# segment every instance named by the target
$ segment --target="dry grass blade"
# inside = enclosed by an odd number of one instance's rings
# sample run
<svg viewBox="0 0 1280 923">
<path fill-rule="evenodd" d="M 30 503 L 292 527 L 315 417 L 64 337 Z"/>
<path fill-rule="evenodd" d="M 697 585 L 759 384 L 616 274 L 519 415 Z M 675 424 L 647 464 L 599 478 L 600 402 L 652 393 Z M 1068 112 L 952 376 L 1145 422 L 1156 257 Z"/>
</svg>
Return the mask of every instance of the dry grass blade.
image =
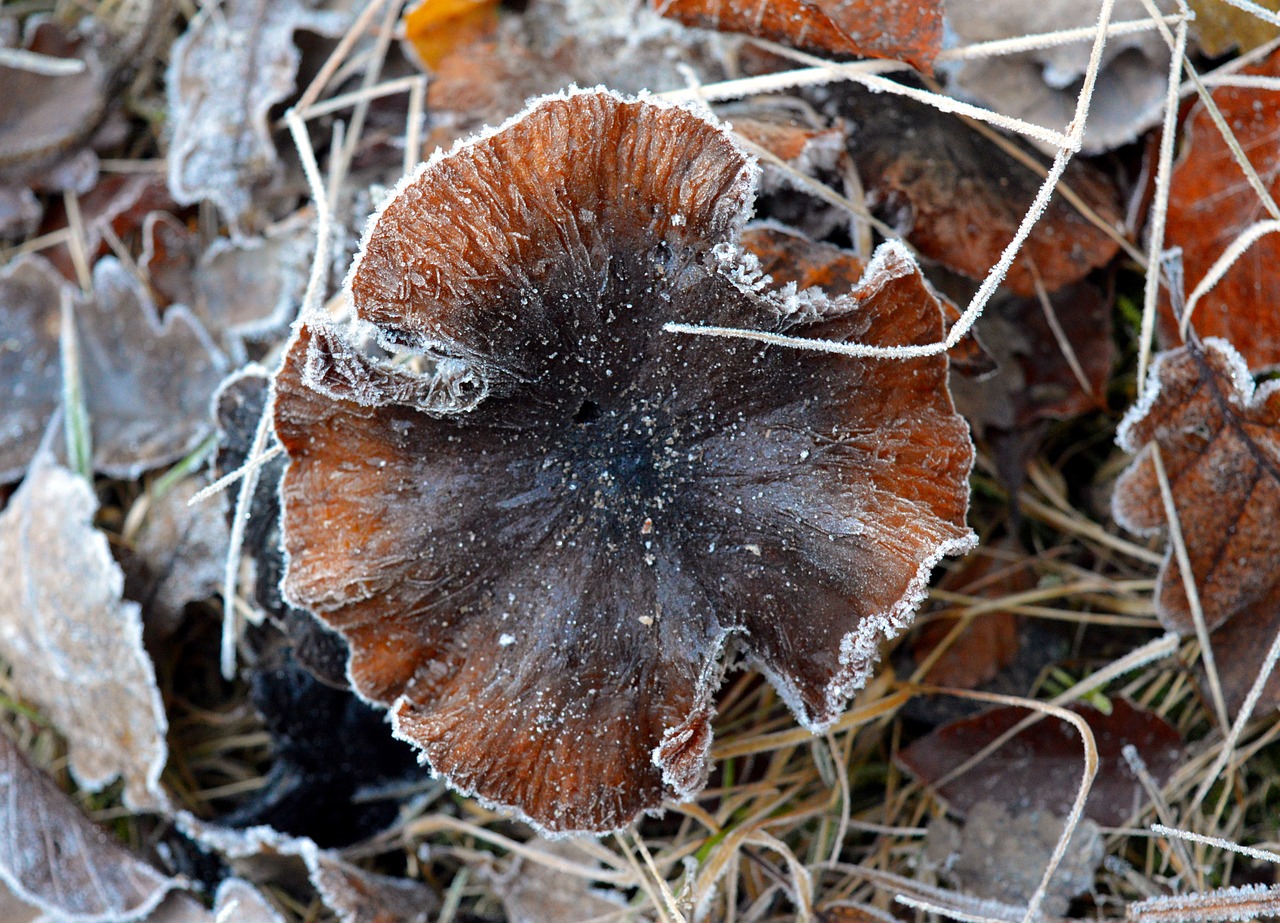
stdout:
<svg viewBox="0 0 1280 923">
<path fill-rule="evenodd" d="M 1280 914 L 1280 886 L 1247 885 L 1238 887 L 1227 887 L 1194 894 L 1156 897 L 1129 905 L 1126 918 L 1134 923 L 1212 923 L 1216 921 L 1243 921 Z"/>
</svg>

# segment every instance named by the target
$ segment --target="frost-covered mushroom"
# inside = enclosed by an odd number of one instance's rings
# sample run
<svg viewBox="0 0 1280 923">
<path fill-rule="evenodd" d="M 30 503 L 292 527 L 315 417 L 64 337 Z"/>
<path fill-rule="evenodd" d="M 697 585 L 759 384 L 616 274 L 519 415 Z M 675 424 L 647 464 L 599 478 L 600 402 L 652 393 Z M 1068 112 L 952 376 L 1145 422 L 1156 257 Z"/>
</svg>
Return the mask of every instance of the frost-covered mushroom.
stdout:
<svg viewBox="0 0 1280 923">
<path fill-rule="evenodd" d="M 946 358 L 871 361 L 663 331 L 665 321 L 717 324 L 889 345 L 937 341 L 943 333 L 939 307 L 907 253 L 895 244 L 878 250 L 858 290 L 837 297 L 773 285 L 737 244 L 753 196 L 756 168 L 721 127 L 694 112 L 596 90 L 545 98 L 503 127 L 434 157 L 401 183 L 372 222 L 349 280 L 357 313 L 387 348 L 425 355 L 433 372 L 371 358 L 325 321 L 302 327 L 276 380 L 276 429 L 291 459 L 282 484 L 286 597 L 342 632 L 351 644 L 350 679 L 362 696 L 390 707 L 395 731 L 457 789 L 515 810 L 544 831 L 612 831 L 670 798 L 691 798 L 705 783 L 715 693 L 730 645 L 769 677 L 804 725 L 817 731 L 831 724 L 874 666 L 879 642 L 904 627 L 935 562 L 973 542 L 964 521 L 973 446 L 947 392 Z"/>
</svg>

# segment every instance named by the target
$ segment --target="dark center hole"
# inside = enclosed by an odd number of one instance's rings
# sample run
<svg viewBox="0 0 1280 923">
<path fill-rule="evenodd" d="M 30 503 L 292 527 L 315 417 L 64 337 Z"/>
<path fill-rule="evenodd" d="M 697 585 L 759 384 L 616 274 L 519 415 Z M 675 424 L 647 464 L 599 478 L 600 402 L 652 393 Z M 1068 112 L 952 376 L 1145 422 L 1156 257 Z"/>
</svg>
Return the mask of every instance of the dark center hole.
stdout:
<svg viewBox="0 0 1280 923">
<path fill-rule="evenodd" d="M 573 422 L 580 425 L 590 423 L 599 417 L 601 412 L 600 406 L 592 401 L 588 400 L 583 402 L 574 415 Z"/>
</svg>

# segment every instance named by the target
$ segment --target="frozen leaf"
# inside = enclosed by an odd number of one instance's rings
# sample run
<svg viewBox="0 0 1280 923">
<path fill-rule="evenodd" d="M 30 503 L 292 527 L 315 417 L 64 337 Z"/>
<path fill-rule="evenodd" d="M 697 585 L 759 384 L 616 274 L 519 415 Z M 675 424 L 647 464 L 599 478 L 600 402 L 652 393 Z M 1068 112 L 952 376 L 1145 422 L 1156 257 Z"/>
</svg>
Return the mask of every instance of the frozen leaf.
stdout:
<svg viewBox="0 0 1280 923">
<path fill-rule="evenodd" d="M 124 240 L 129 239 L 142 228 L 148 214 L 157 209 L 171 207 L 173 203 L 162 179 L 146 174 L 111 175 L 97 183 L 79 199 L 80 221 L 78 226 L 87 262 L 90 266 L 109 251 L 108 233 Z M 46 254 L 50 262 L 69 280 L 76 281 L 77 273 L 68 246 L 64 244 L 49 249 Z M 69 226 L 67 212 L 62 204 L 51 209 L 44 228 L 50 232 L 65 229 Z"/>
<path fill-rule="evenodd" d="M 1233 712 L 1253 681 L 1269 638 L 1274 636 L 1280 596 L 1280 575 L 1273 564 L 1280 555 L 1280 539 L 1274 527 L 1280 511 L 1280 384 L 1271 382 L 1256 388 L 1241 356 L 1224 341 L 1214 339 L 1161 354 L 1153 364 L 1145 401 L 1131 409 L 1119 428 L 1118 443 L 1137 457 L 1116 483 L 1112 510 L 1122 525 L 1141 534 L 1155 534 L 1168 527 L 1152 454 L 1159 445 L 1206 626 L 1217 630 L 1212 641 Z M 1160 570 L 1156 591 L 1157 614 L 1165 626 L 1187 636 L 1196 631 L 1180 567 L 1171 547 Z M 1277 704 L 1278 677 L 1273 677 L 1266 703 Z"/>
<path fill-rule="evenodd" d="M 293 319 L 301 305 L 316 244 L 315 235 L 307 221 L 292 220 L 273 227 L 260 236 L 238 241 L 224 238 L 214 242 L 201 258 L 194 279 L 195 297 L 193 310 L 209 330 L 222 337 L 258 339 L 283 331 Z"/>
<path fill-rule="evenodd" d="M 1111 331 L 1111 299 L 1108 292 L 1086 280 L 1060 288 L 1049 297 L 1047 306 L 1037 297 L 995 296 L 976 325 L 982 341 L 998 365 L 995 375 L 978 381 L 959 379 L 952 383 L 957 406 L 978 431 L 1025 432 L 1042 420 L 1063 419 L 1106 407 L 1106 388 L 1116 356 Z"/>
<path fill-rule="evenodd" d="M 435 894 L 422 883 L 407 878 L 398 878 L 367 872 L 341 860 L 331 853 L 317 851 L 308 862 L 310 879 L 326 906 L 335 913 L 340 923 L 429 923 L 439 909 L 439 901 Z M 547 921 L 556 920 L 568 923 L 567 918 L 545 917 Z"/>
<path fill-rule="evenodd" d="M 219 886 L 215 899 L 214 914 L 214 923 L 286 923 L 280 914 L 255 887 L 246 881 L 230 877 Z"/>
<path fill-rule="evenodd" d="M 189 503 L 205 483 L 204 478 L 190 477 L 181 481 L 149 504 L 145 523 L 137 538 L 130 568 L 130 598 L 142 604 L 149 629 L 168 635 L 179 626 L 185 604 L 209 598 L 220 590 L 229 538 L 229 529 L 222 512 L 214 502 Z"/>
<path fill-rule="evenodd" d="M 36 461 L 0 518 L 0 559 L 5 561 L 10 577 L 0 583 L 0 653 L 13 668 L 13 681 L 20 694 L 37 705 L 67 737 L 71 769 L 80 785 L 95 792 L 119 776 L 124 779 L 126 803 L 139 808 L 153 807 L 163 798 L 157 782 L 166 760 L 166 720 L 151 661 L 142 646 L 142 625 L 138 605 L 122 601 L 123 575 L 109 553 L 106 537 L 92 527 L 97 501 L 90 484 L 60 466 L 45 452 Z"/>
<path fill-rule="evenodd" d="M 110 835 L 87 819 L 70 797 L 30 763 L 9 737 L 0 733 L 0 886 L 6 885 L 25 902 L 65 923 L 128 923 L 145 918 L 177 883 L 143 862 Z"/>
<path fill-rule="evenodd" d="M 403 24 L 406 39 L 421 63 L 429 70 L 434 70 L 447 55 L 490 36 L 497 29 L 499 0 L 419 0 L 404 13 Z"/>
<path fill-rule="evenodd" d="M 1276 26 L 1237 6 L 1232 5 L 1226 0 L 1189 0 L 1189 5 L 1196 15 L 1191 27 L 1201 50 L 1209 57 L 1219 57 L 1234 49 L 1244 53 L 1273 40 L 1280 32 Z M 1280 11 L 1280 0 L 1252 0 L 1258 5 L 1273 12 Z"/>
<path fill-rule="evenodd" d="M 76 311 L 82 374 L 93 435 L 95 469 L 110 476 L 131 479 L 144 471 L 170 463 L 190 452 L 212 429 L 208 411 L 210 397 L 225 374 L 226 361 L 195 318 L 183 307 L 171 307 L 160 321 L 155 306 L 139 281 L 115 258 L 104 258 L 93 267 L 93 297 L 79 303 Z"/>
<path fill-rule="evenodd" d="M 92 152 L 75 150 L 96 130 L 106 108 L 109 76 L 101 54 L 101 35 L 75 34 L 53 20 L 40 22 L 33 18 L 29 24 L 25 50 L 54 58 L 73 60 L 82 65 L 78 72 L 52 75 L 0 64 L 0 86 L 5 87 L 0 99 L 0 218 L 0 237 L 30 234 L 39 222 L 42 208 L 30 189 L 53 192 L 69 187 L 83 193 L 98 171 Z"/>
<path fill-rule="evenodd" d="M 618 917 L 627 903 L 621 894 L 593 887 L 590 879 L 538 861 L 532 857 L 514 857 L 503 864 L 490 862 L 477 867 L 499 898 L 509 923 L 544 923 L 548 921 L 575 923 Z M 551 860 L 567 861 L 584 868 L 596 867 L 599 863 L 572 842 L 536 838 L 525 846 Z M 648 919 L 629 915 L 627 919 Z"/>
<path fill-rule="evenodd" d="M 838 295 L 771 287 L 738 240 L 753 194 L 755 168 L 721 127 L 688 110 L 591 91 L 546 98 L 506 127 L 429 161 L 401 183 L 372 224 L 350 279 L 357 314 L 389 349 L 408 349 L 427 370 L 369 357 L 327 323 L 303 325 L 276 380 L 276 430 L 291 459 L 282 487 L 287 598 L 342 631 L 353 648 L 349 674 L 363 697 L 390 708 L 395 725 L 456 788 L 514 808 L 544 830 L 615 830 L 669 797 L 690 798 L 704 782 L 714 693 L 729 640 L 769 677 L 807 728 L 827 728 L 872 672 L 881 641 L 905 627 L 937 560 L 973 542 L 964 520 L 973 447 L 947 393 L 945 357 L 870 361 L 662 331 L 669 320 L 890 345 L 936 342 L 942 335 L 942 311 L 903 247 L 883 245 L 854 289 Z"/>
<path fill-rule="evenodd" d="M 300 29 L 334 37 L 342 32 L 349 18 L 346 14 L 317 10 L 306 0 L 229 0 L 216 6 L 203 6 L 173 46 L 166 80 L 172 136 L 168 158 L 168 185 L 175 199 L 185 205 L 207 200 L 217 204 L 235 229 L 254 224 L 255 199 L 278 180 L 279 163 L 269 122 L 270 109 L 293 92 L 301 55 L 294 43 L 294 33 Z"/>
<path fill-rule="evenodd" d="M 1056 130 L 1064 130 L 1073 118 L 1092 50 L 1090 41 L 1075 41 L 1016 54 L 1003 54 L 964 61 L 951 73 L 954 89 L 985 107 Z M 1159 32 L 1155 29 L 1110 37 L 1105 47 L 1083 139 L 1085 154 L 1098 153 L 1129 143 L 1160 120 L 1166 95 L 1170 50 Z M 1099 11 L 1097 3 L 1074 0 L 946 0 L 947 21 L 962 46 L 1095 25 Z M 1111 18 L 1113 22 L 1146 19 L 1149 14 L 1142 0 L 1116 0 Z M 1174 0 L 1156 0 L 1162 13 L 1177 12 Z"/>
<path fill-rule="evenodd" d="M 139 265 L 156 299 L 157 307 L 163 310 L 174 303 L 195 304 L 194 274 L 196 264 L 201 254 L 200 234 L 168 212 L 154 211 L 145 216 L 142 229 L 143 249 Z"/>
<path fill-rule="evenodd" d="M 251 699 L 272 738 L 274 760 L 264 786 L 232 813 L 219 817 L 218 823 L 233 827 L 268 825 L 284 834 L 309 837 L 323 846 L 343 846 L 378 833 L 395 821 L 398 806 L 394 796 L 375 797 L 376 793 L 423 779 L 426 774 L 416 763 L 412 749 L 388 735 L 384 716 L 348 692 L 323 685 L 284 652 L 251 674 Z"/>
<path fill-rule="evenodd" d="M 833 93 L 834 107 L 850 126 L 850 150 L 874 210 L 896 227 L 922 255 L 972 279 L 984 279 L 1014 235 L 1044 179 L 963 121 L 925 104 L 895 96 L 854 89 Z M 1036 273 L 1048 293 L 1083 278 L 1088 272 L 1109 262 L 1118 250 L 1117 242 L 1086 219 L 1060 195 L 1055 195 L 1022 247 L 1003 283 L 1017 294 L 1034 297 Z M 1063 180 L 1106 222 L 1116 226 L 1120 215 L 1118 193 L 1103 173 L 1079 161 L 1071 161 Z"/>
<path fill-rule="evenodd" d="M 1061 817 L 1067 815 L 1079 790 L 1084 754 L 1078 733 L 1065 722 L 1048 715 L 1013 738 L 972 769 L 939 787 L 938 792 L 955 812 L 965 814 L 981 802 L 993 802 L 1016 814 L 1041 808 Z M 1099 767 L 1085 809 L 1085 816 L 1104 826 L 1121 826 L 1146 804 L 1146 795 L 1122 757 L 1124 745 L 1133 744 L 1158 784 L 1164 784 L 1179 761 L 1182 747 L 1178 733 L 1160 717 L 1120 699 L 1112 699 L 1109 715 L 1089 706 L 1070 706 L 1090 724 L 1099 752 Z M 943 725 L 898 753 L 902 765 L 928 785 L 942 778 L 1028 716 L 1026 708 L 1002 707 Z"/>
<path fill-rule="evenodd" d="M 1181 247 L 1186 290 L 1192 292 L 1214 264 L 1250 225 L 1269 217 L 1203 105 L 1197 104 L 1187 118 L 1184 151 L 1172 175 L 1165 244 Z M 1280 314 L 1274 307 L 1280 300 L 1280 277 L 1274 269 L 1280 260 L 1280 236 L 1271 233 L 1254 242 L 1195 307 L 1190 323 L 1201 337 L 1219 336 L 1228 339 L 1254 371 L 1280 365 Z M 1280 193 L 1280 91 L 1255 87 L 1215 87 L 1212 98 L 1273 197 Z M 1166 300 L 1160 315 L 1160 337 L 1167 348 L 1183 342 Z M 1279 50 L 1258 65 L 1241 69 L 1243 75 L 1280 77 Z"/>
<path fill-rule="evenodd" d="M 923 71 L 929 71 L 943 41 L 943 9 L 940 0 L 771 0 L 652 0 L 657 10 L 688 25 L 744 33 L 823 55 L 889 58 L 906 62 Z"/>
<path fill-rule="evenodd" d="M 943 877 L 975 897 L 1015 906 L 1026 906 L 1039 886 L 1065 826 L 1063 819 L 1043 810 L 1011 811 L 997 802 L 982 801 L 972 807 L 962 828 L 941 817 L 929 823 L 925 853 L 928 860 L 941 868 Z M 1105 849 L 1097 824 L 1086 818 L 1072 831 L 1067 850 L 1050 883 L 1042 905 L 1046 914 L 1065 915 L 1072 899 L 1093 889 Z"/>
<path fill-rule="evenodd" d="M 59 343 L 60 305 L 64 297 L 71 298 L 71 290 L 47 262 L 36 256 L 23 256 L 0 270 L 0 484 L 19 479 L 35 453 L 50 417 L 59 404 L 61 396 L 61 377 L 59 363 Z"/>
</svg>

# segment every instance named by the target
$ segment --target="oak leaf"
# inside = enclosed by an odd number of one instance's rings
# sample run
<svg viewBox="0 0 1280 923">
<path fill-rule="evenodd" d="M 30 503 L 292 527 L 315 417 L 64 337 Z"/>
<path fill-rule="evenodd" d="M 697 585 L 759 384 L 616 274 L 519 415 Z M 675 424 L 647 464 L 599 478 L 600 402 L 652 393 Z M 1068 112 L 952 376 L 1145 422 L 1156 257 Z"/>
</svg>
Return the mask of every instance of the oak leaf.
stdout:
<svg viewBox="0 0 1280 923">
<path fill-rule="evenodd" d="M 1223 340 L 1211 339 L 1160 354 L 1152 366 L 1145 400 L 1130 410 L 1120 427 L 1117 442 L 1137 457 L 1116 483 L 1111 504 L 1118 523 L 1144 536 L 1163 533 L 1168 525 L 1153 455 L 1159 447 L 1204 619 L 1211 637 L 1228 706 L 1234 712 L 1254 681 L 1262 657 L 1280 625 L 1280 574 L 1274 564 L 1280 557 L 1280 535 L 1274 526 L 1280 514 L 1280 381 L 1256 386 L 1242 356 Z M 1155 592 L 1157 615 L 1166 627 L 1186 636 L 1195 634 L 1195 625 L 1179 561 L 1171 545 L 1160 571 Z M 1274 676 L 1262 707 L 1280 704 L 1280 676 Z"/>
</svg>

